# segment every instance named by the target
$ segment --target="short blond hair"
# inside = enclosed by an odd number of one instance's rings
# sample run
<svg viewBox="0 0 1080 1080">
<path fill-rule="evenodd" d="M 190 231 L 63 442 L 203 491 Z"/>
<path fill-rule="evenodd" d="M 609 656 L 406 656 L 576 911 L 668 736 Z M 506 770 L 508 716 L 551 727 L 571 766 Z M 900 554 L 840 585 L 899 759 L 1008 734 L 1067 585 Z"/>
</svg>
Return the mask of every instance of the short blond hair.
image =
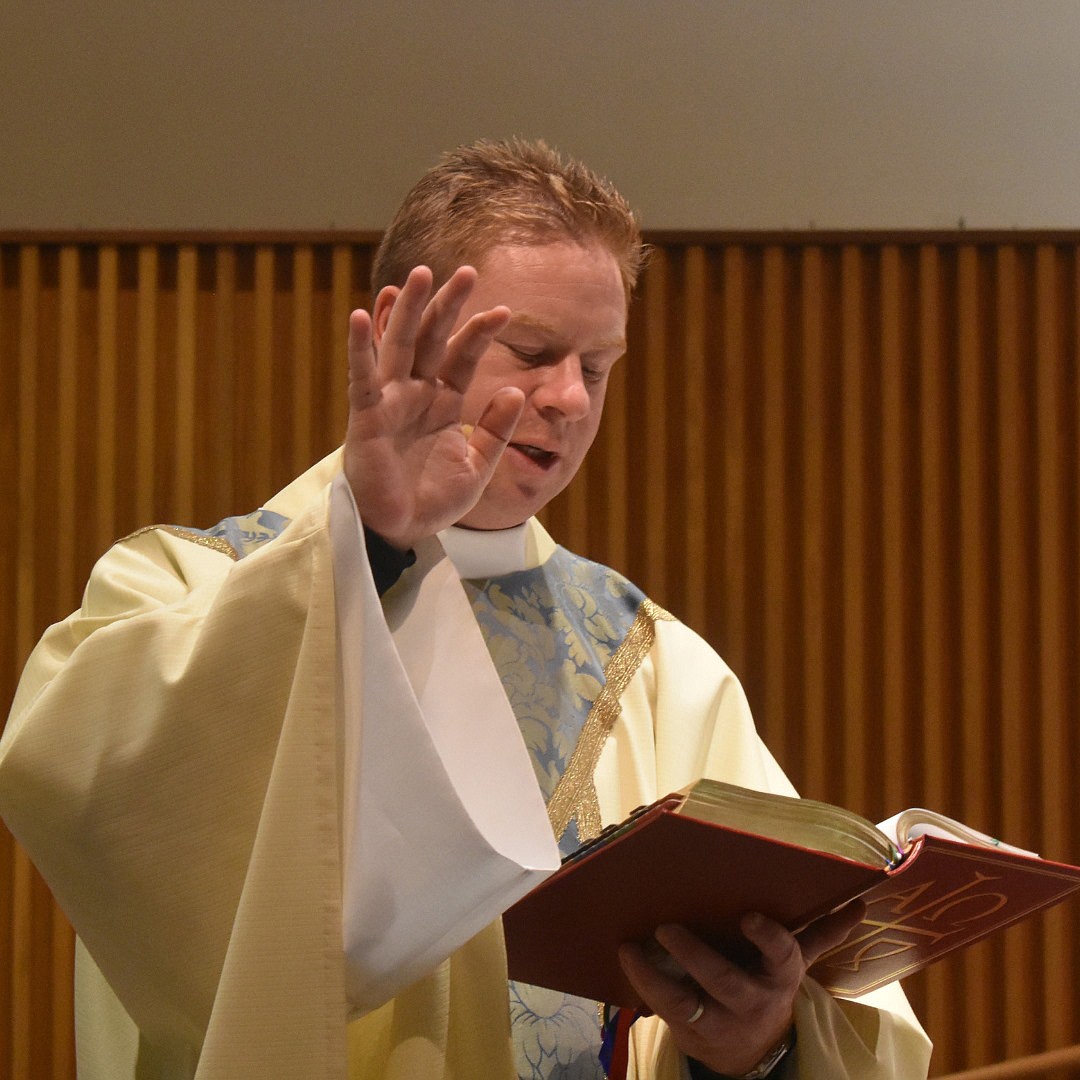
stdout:
<svg viewBox="0 0 1080 1080">
<path fill-rule="evenodd" d="M 647 258 L 637 219 L 624 197 L 607 181 L 578 161 L 566 159 L 544 142 L 514 139 L 503 141 L 483 140 L 448 152 L 408 193 L 387 229 L 375 257 L 372 274 L 373 289 L 403 285 L 410 270 L 420 264 L 431 268 L 437 285 L 447 280 L 458 266 L 468 264 L 479 268 L 492 248 L 505 243 L 533 244 L 569 240 L 579 243 L 599 243 L 615 256 L 628 297 Z"/>
</svg>

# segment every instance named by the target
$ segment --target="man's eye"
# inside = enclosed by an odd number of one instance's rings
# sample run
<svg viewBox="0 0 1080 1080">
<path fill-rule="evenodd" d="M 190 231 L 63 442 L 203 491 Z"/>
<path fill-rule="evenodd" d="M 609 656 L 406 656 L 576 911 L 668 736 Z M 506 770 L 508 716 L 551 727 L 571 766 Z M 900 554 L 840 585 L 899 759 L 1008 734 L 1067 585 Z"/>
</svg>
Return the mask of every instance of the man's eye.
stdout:
<svg viewBox="0 0 1080 1080">
<path fill-rule="evenodd" d="M 533 364 L 541 362 L 544 357 L 544 353 L 540 351 L 533 351 L 509 345 L 507 347 L 513 355 L 523 362 Z"/>
<path fill-rule="evenodd" d="M 598 382 L 603 380 L 606 374 L 605 370 L 596 368 L 583 368 L 582 373 L 583 379 L 587 382 Z"/>
</svg>

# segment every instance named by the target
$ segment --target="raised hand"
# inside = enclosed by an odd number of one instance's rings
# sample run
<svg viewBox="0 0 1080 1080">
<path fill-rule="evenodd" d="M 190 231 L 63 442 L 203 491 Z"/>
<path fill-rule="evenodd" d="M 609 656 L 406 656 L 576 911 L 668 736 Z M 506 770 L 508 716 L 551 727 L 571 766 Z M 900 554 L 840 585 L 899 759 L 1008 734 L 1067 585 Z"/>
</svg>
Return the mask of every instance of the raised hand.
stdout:
<svg viewBox="0 0 1080 1080">
<path fill-rule="evenodd" d="M 865 909 L 860 900 L 816 921 L 796 936 L 774 921 L 756 913 L 745 916 L 742 923 L 743 934 L 760 951 L 760 961 L 752 971 L 738 966 L 681 926 L 659 926 L 654 937 L 688 975 L 682 979 L 658 968 L 639 944 L 626 944 L 620 951 L 621 966 L 649 1009 L 666 1021 L 681 1052 L 722 1075 L 738 1076 L 752 1070 L 791 1028 L 795 995 L 807 970 L 822 953 L 840 943 L 862 918 Z"/>
<path fill-rule="evenodd" d="M 480 358 L 511 317 L 508 307 L 498 307 L 475 314 L 454 331 L 477 278 L 473 268 L 462 267 L 432 296 L 432 272 L 420 266 L 411 272 L 403 288 L 389 292 L 392 307 L 376 350 L 371 317 L 364 310 L 351 313 L 349 335 L 349 416 L 343 464 L 363 522 L 397 547 L 404 549 L 456 522 L 478 502 L 517 423 L 524 404 L 523 392 L 510 386 L 496 392 L 470 432 L 461 426 L 462 400 Z"/>
</svg>

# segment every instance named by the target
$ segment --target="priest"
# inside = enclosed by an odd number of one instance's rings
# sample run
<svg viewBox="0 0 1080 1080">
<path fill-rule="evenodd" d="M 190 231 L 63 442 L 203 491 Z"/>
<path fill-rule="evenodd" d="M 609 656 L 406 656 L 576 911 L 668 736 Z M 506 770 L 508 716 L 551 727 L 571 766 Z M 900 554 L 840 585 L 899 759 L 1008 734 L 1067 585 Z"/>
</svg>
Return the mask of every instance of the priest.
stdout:
<svg viewBox="0 0 1080 1080">
<path fill-rule="evenodd" d="M 598 1078 L 610 1067 L 640 1080 L 718 1077 L 901 1080 L 926 1076 L 930 1046 L 898 986 L 846 1003 L 834 999 L 806 974 L 816 956 L 842 939 L 860 913 L 847 908 L 795 934 L 751 911 L 741 928 L 762 959 L 746 970 L 678 925 L 657 926 L 652 949 L 627 941 L 619 959 L 648 1009 L 617 1024 L 614 1066 L 603 1004 L 508 980 L 499 914 L 607 823 L 702 776 L 793 795 L 789 782 L 757 735 L 738 680 L 708 645 L 617 572 L 559 547 L 533 516 L 572 480 L 596 436 L 610 374 L 624 354 L 628 304 L 645 255 L 634 213 L 607 181 L 539 142 L 481 142 L 450 153 L 411 190 L 387 231 L 374 263 L 375 304 L 349 319 L 349 419 L 342 448 L 252 512 L 209 529 L 153 525 L 117 543 L 96 565 L 79 611 L 47 631 L 25 669 L 0 748 L 0 813 L 35 861 L 79 934 L 75 980 L 80 1080 L 347 1080 Z M 657 943 L 685 974 L 655 960 Z M 551 949 L 563 947 L 560 926 L 549 927 Z"/>
</svg>

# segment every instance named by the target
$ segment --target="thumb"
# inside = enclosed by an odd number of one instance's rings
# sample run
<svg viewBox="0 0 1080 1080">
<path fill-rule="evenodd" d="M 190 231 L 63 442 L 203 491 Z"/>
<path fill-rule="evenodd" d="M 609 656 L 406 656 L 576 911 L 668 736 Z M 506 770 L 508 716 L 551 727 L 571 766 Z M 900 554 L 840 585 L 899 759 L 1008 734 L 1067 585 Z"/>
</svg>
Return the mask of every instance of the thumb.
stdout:
<svg viewBox="0 0 1080 1080">
<path fill-rule="evenodd" d="M 814 921 L 796 935 L 801 948 L 806 966 L 810 967 L 821 955 L 844 942 L 852 931 L 862 920 L 866 912 L 866 904 L 861 900 L 857 899 L 830 913 Z"/>
<path fill-rule="evenodd" d="M 524 408 L 525 397 L 522 391 L 515 387 L 503 387 L 495 393 L 472 430 L 468 435 L 468 454 L 480 473 L 489 473 L 493 471 L 507 444 L 512 437 Z"/>
</svg>

